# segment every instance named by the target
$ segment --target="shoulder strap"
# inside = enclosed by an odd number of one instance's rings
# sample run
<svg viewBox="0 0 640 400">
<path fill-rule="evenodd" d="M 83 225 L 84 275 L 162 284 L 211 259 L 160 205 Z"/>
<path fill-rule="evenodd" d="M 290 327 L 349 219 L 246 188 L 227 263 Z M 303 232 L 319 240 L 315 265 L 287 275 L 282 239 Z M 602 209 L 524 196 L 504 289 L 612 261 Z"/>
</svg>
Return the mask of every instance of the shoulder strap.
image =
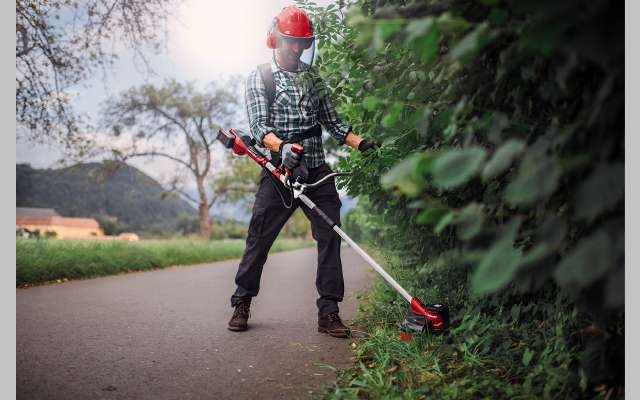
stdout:
<svg viewBox="0 0 640 400">
<path fill-rule="evenodd" d="M 267 63 L 259 65 L 259 71 L 262 79 L 265 86 L 268 105 L 270 109 L 275 97 L 275 84 L 274 77 L 272 72 L 270 63 Z"/>
</svg>

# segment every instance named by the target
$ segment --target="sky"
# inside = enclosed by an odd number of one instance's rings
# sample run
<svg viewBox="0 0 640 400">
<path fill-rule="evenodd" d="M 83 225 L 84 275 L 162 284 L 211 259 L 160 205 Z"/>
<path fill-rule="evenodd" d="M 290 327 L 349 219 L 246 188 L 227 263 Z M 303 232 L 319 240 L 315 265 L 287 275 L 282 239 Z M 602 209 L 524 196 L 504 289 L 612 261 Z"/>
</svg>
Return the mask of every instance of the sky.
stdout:
<svg viewBox="0 0 640 400">
<path fill-rule="evenodd" d="M 289 0 L 185 0 L 176 13 L 169 21 L 166 48 L 161 54 L 148 56 L 156 75 L 149 76 L 140 60 L 136 60 L 132 52 L 124 49 L 119 53 L 119 59 L 105 77 L 100 71 L 82 86 L 75 88 L 74 108 L 79 112 L 87 114 L 95 124 L 99 118 L 100 104 L 110 97 L 131 87 L 147 83 L 160 84 L 167 79 L 175 79 L 182 82 L 193 81 L 199 86 L 232 75 L 245 76 L 258 65 L 271 59 L 272 51 L 265 46 L 266 33 L 274 16 L 284 7 L 295 3 Z M 55 145 L 47 144 L 38 145 L 17 139 L 16 146 L 16 162 L 28 163 L 35 168 L 54 168 L 63 156 Z M 161 175 L 172 170 L 172 163 L 160 160 L 154 161 L 135 160 L 131 163 L 156 179 Z M 334 0 L 315 0 L 318 5 L 331 5 Z"/>
<path fill-rule="evenodd" d="M 160 54 L 146 53 L 154 71 L 154 75 L 149 76 L 142 62 L 134 57 L 133 52 L 123 48 L 118 54 L 119 59 L 106 76 L 99 70 L 91 80 L 73 89 L 75 110 L 80 113 L 86 113 L 95 125 L 100 116 L 100 105 L 107 99 L 131 87 L 146 83 L 159 84 L 168 79 L 175 79 L 182 82 L 193 81 L 198 86 L 233 75 L 245 76 L 258 65 L 271 59 L 273 51 L 265 46 L 266 34 L 274 17 L 282 8 L 296 3 L 290 0 L 185 0 L 169 21 L 165 47 Z M 61 166 L 60 162 L 65 160 L 62 152 L 53 144 L 35 144 L 16 138 L 16 163 L 28 163 L 34 168 L 56 168 Z M 162 158 L 136 158 L 127 162 L 160 182 L 168 182 L 177 167 L 172 161 Z M 222 146 L 214 146 L 213 166 L 220 165 L 224 158 Z M 325 6 L 334 3 L 334 0 L 314 0 L 317 5 Z M 186 190 L 195 195 L 195 182 L 184 185 Z M 238 121 L 236 128 L 247 129 L 245 121 Z M 350 201 L 341 192 L 344 202 Z"/>
</svg>

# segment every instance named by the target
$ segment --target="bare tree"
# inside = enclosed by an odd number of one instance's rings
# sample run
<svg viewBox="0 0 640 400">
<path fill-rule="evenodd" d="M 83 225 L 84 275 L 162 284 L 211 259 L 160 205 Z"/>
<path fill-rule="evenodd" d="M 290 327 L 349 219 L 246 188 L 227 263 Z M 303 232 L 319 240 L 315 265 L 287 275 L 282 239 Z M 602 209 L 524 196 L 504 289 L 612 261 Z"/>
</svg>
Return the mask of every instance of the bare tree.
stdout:
<svg viewBox="0 0 640 400">
<path fill-rule="evenodd" d="M 157 157 L 170 160 L 176 164 L 176 174 L 172 181 L 170 190 L 177 192 L 198 206 L 200 225 L 200 236 L 208 239 L 210 232 L 209 210 L 215 201 L 207 195 L 207 178 L 212 170 L 212 146 L 215 141 L 219 127 L 229 127 L 238 110 L 237 79 L 232 79 L 218 85 L 212 84 L 201 92 L 197 91 L 192 83 L 182 84 L 174 80 L 168 81 L 161 87 L 146 85 L 132 88 L 107 101 L 103 108 L 104 115 L 102 125 L 111 130 L 117 136 L 124 134 L 130 135 L 130 143 L 124 148 L 117 148 L 111 145 L 111 151 L 121 161 L 137 157 Z M 184 189 L 184 182 L 179 173 L 180 168 L 195 180 L 198 195 L 196 199 Z"/>
<path fill-rule="evenodd" d="M 148 46 L 157 50 L 163 42 L 160 32 L 166 32 L 167 17 L 171 14 L 173 6 L 182 0 L 16 0 L 16 117 L 19 129 L 18 134 L 28 139 L 37 141 L 54 140 L 65 145 L 70 150 L 87 143 L 80 134 L 81 129 L 87 121 L 71 110 L 69 90 L 100 70 L 105 71 L 116 59 L 116 46 L 121 45 L 131 48 L 147 64 L 143 48 Z"/>
</svg>

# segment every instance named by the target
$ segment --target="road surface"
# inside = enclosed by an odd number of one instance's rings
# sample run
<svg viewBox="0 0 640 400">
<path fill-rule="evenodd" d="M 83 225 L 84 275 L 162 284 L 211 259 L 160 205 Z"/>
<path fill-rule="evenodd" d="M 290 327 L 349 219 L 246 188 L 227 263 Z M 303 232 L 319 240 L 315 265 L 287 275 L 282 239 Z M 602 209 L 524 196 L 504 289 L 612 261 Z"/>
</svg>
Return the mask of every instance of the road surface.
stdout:
<svg viewBox="0 0 640 400">
<path fill-rule="evenodd" d="M 253 300 L 249 331 L 232 333 L 225 328 L 233 310 L 229 305 L 229 298 L 235 288 L 233 281 L 238 260 L 172 268 L 42 286 L 16 290 L 16 313 L 17 399 L 284 399 L 316 397 L 336 376 L 327 365 L 340 368 L 350 366 L 350 340 L 333 338 L 317 332 L 317 319 L 315 279 L 316 249 L 312 248 L 270 255 L 264 270 L 260 295 Z M 375 273 L 353 250 L 343 246 L 342 254 L 345 283 L 345 300 L 340 305 L 342 318 L 348 322 L 356 315 L 357 303 L 355 294 L 368 286 Z"/>
</svg>

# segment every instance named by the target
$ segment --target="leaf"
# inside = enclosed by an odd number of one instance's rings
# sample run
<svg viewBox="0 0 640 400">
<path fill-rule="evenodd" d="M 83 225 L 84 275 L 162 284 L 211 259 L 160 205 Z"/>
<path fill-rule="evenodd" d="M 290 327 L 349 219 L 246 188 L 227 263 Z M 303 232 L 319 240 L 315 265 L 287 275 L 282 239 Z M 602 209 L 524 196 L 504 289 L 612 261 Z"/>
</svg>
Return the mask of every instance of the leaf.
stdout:
<svg viewBox="0 0 640 400">
<path fill-rule="evenodd" d="M 440 34 L 437 29 L 432 29 L 425 35 L 415 41 L 413 47 L 416 52 L 420 57 L 421 61 L 427 64 L 438 51 L 439 47 Z"/>
<path fill-rule="evenodd" d="M 433 164 L 433 171 L 434 183 L 438 186 L 445 189 L 452 189 L 465 183 L 475 175 L 478 171 L 486 157 L 486 151 L 482 148 L 477 146 L 473 146 L 468 148 L 451 150 L 445 152 L 439 155 Z"/>
<path fill-rule="evenodd" d="M 530 205 L 551 195 L 557 187 L 561 174 L 561 170 L 555 157 L 550 156 L 527 160 L 527 155 L 519 167 L 519 173 L 507 187 L 505 191 L 505 200 L 512 205 Z"/>
<path fill-rule="evenodd" d="M 463 240 L 469 240 L 478 234 L 482 228 L 484 220 L 483 205 L 474 202 L 468 205 L 459 212 L 457 214 L 452 222 L 457 228 L 458 236 Z"/>
<path fill-rule="evenodd" d="M 454 61 L 459 61 L 463 63 L 467 63 L 471 61 L 476 54 L 490 41 L 487 33 L 488 27 L 486 23 L 482 23 L 475 28 L 457 43 L 452 49 L 449 54 L 449 58 Z"/>
<path fill-rule="evenodd" d="M 395 102 L 392 106 L 388 113 L 384 116 L 382 120 L 382 125 L 386 128 L 390 128 L 394 126 L 397 121 L 403 109 L 403 105 L 399 102 Z"/>
<path fill-rule="evenodd" d="M 425 210 L 424 210 L 416 217 L 415 222 L 420 225 L 430 224 L 434 225 L 437 224 L 440 219 L 450 211 L 445 208 L 430 208 Z"/>
<path fill-rule="evenodd" d="M 400 19 L 387 19 L 385 20 L 379 20 L 377 25 L 381 32 L 382 38 L 386 40 L 388 37 L 401 30 L 404 24 L 404 20 Z"/>
<path fill-rule="evenodd" d="M 519 317 L 520 315 L 521 309 L 520 305 L 516 304 L 514 304 L 511 309 L 510 314 L 513 321 L 514 322 L 518 322 Z"/>
<path fill-rule="evenodd" d="M 485 182 L 499 175 L 508 169 L 512 163 L 514 159 L 520 155 L 526 146 L 523 141 L 516 139 L 510 139 L 500 147 L 498 148 L 489 162 L 485 166 L 482 173 L 482 177 Z"/>
<path fill-rule="evenodd" d="M 522 364 L 526 367 L 529 365 L 532 359 L 535 352 L 529 349 L 526 349 L 524 353 L 523 352 Z"/>
<path fill-rule="evenodd" d="M 412 209 L 424 209 L 428 207 L 430 205 L 425 200 L 421 199 L 417 200 L 415 200 L 410 202 L 407 206 L 407 208 Z"/>
<path fill-rule="evenodd" d="M 412 19 L 405 27 L 406 37 L 406 44 L 421 36 L 426 32 L 427 32 L 434 27 L 434 21 L 433 17 L 429 17 Z"/>
<path fill-rule="evenodd" d="M 363 106 L 366 110 L 370 111 L 374 111 L 380 103 L 381 101 L 377 97 L 373 96 L 366 96 L 363 100 Z"/>
<path fill-rule="evenodd" d="M 502 133 L 510 124 L 509 118 L 505 114 L 498 112 L 491 114 L 490 126 L 488 132 L 488 137 L 489 141 L 497 145 L 503 143 Z"/>
<path fill-rule="evenodd" d="M 392 35 L 397 32 L 401 30 L 403 25 L 403 21 L 396 19 L 386 19 L 382 20 L 379 20 L 375 27 L 375 29 L 372 44 L 372 49 L 376 52 L 380 51 L 384 46 L 386 40 Z"/>
<path fill-rule="evenodd" d="M 546 242 L 541 242 L 533 247 L 533 248 L 524 254 L 520 264 L 524 269 L 527 265 L 531 265 L 539 262 L 548 256 L 553 253 L 553 248 Z"/>
<path fill-rule="evenodd" d="M 440 234 L 450 223 L 453 219 L 455 215 L 455 213 L 454 212 L 450 212 L 441 217 L 437 225 L 435 226 L 434 231 L 436 234 Z"/>
<path fill-rule="evenodd" d="M 422 136 L 426 136 L 428 132 L 431 120 L 433 113 L 433 109 L 427 106 L 417 110 L 415 114 L 416 116 L 415 120 L 416 122 L 415 124 L 417 132 Z"/>
<path fill-rule="evenodd" d="M 577 192 L 576 203 L 576 214 L 578 218 L 590 222 L 605 211 L 609 210 L 624 199 L 624 164 L 619 163 L 613 164 L 602 164 L 598 165 L 590 176 L 582 183 Z"/>
<path fill-rule="evenodd" d="M 423 191 L 426 186 L 426 178 L 425 173 L 430 169 L 429 165 L 431 161 L 430 155 L 426 153 L 414 153 L 396 165 L 381 178 L 381 184 L 383 188 L 387 190 L 396 188 L 401 192 L 411 197 L 416 197 Z"/>
<path fill-rule="evenodd" d="M 513 243 L 520 224 L 520 220 L 515 218 L 506 228 L 498 241 L 486 252 L 477 268 L 473 272 L 471 279 L 472 290 L 478 294 L 490 294 L 506 286 L 512 279 L 520 263 L 522 256 L 521 251 L 513 247 Z"/>
<path fill-rule="evenodd" d="M 607 234 L 603 229 L 580 241 L 574 249 L 562 259 L 553 275 L 557 283 L 562 286 L 575 285 L 579 287 L 586 287 L 590 285 L 607 274 L 608 271 L 613 268 L 611 242 Z"/>
<path fill-rule="evenodd" d="M 439 29 L 444 32 L 449 33 L 454 33 L 463 31 L 469 28 L 472 25 L 467 21 L 460 17 L 455 17 L 449 12 L 445 12 L 437 18 L 436 23 Z"/>
</svg>

